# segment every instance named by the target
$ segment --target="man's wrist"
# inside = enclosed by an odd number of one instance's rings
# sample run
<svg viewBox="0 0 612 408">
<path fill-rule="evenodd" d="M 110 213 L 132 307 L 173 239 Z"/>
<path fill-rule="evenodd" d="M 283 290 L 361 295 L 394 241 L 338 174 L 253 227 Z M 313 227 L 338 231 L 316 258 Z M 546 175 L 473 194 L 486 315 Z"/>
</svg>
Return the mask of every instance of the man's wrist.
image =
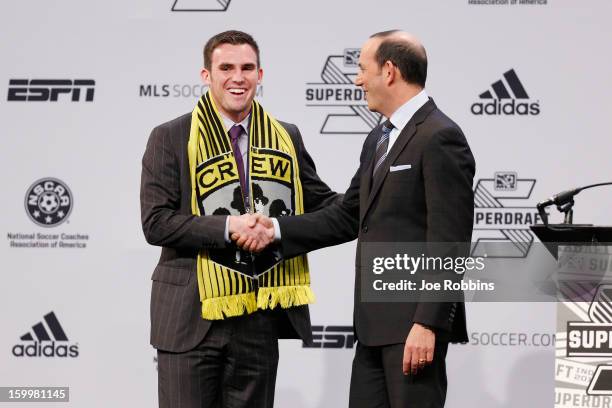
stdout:
<svg viewBox="0 0 612 408">
<path fill-rule="evenodd" d="M 230 219 L 231 216 L 227 216 L 226 218 L 224 235 L 224 239 L 226 243 L 231 243 L 231 240 L 229 235 Z"/>
<path fill-rule="evenodd" d="M 271 220 L 273 225 L 274 231 L 274 242 L 279 242 L 281 239 L 281 232 L 279 223 L 276 217 L 272 217 L 270 218 Z"/>
<path fill-rule="evenodd" d="M 419 325 L 421 327 L 430 331 L 435 332 L 436 329 L 433 326 L 418 322 L 414 322 L 415 325 Z"/>
</svg>

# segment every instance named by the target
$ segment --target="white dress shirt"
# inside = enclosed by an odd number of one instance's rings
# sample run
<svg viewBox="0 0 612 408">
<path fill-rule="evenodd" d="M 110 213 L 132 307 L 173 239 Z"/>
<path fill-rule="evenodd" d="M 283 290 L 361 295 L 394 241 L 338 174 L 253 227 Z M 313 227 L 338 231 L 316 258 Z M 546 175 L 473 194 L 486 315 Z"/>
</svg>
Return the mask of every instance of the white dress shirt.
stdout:
<svg viewBox="0 0 612 408">
<path fill-rule="evenodd" d="M 429 97 L 424 89 L 401 106 L 393 113 L 389 119 L 394 126 L 389 136 L 389 141 L 387 149 L 387 153 L 389 152 L 403 129 L 413 116 L 429 99 Z"/>
</svg>

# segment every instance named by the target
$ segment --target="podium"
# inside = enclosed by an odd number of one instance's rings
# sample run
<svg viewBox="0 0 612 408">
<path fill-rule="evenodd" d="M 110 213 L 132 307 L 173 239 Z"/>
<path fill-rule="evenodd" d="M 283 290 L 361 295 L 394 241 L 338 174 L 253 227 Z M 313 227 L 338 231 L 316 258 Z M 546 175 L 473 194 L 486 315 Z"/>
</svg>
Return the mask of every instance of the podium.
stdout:
<svg viewBox="0 0 612 408">
<path fill-rule="evenodd" d="M 558 243 L 563 243 L 579 245 L 583 244 L 612 243 L 612 226 L 594 226 L 591 224 L 548 224 L 547 226 L 543 225 L 533 225 L 530 228 L 556 259 L 558 256 Z"/>
<path fill-rule="evenodd" d="M 557 260 L 557 271 L 560 277 L 574 274 L 572 278 L 558 281 L 557 319 L 555 365 L 555 408 L 561 408 L 579 406 L 604 406 L 612 402 L 612 227 L 606 226 L 562 224 L 551 225 L 535 225 L 530 228 Z M 559 254 L 559 246 L 565 244 L 571 247 Z"/>
</svg>

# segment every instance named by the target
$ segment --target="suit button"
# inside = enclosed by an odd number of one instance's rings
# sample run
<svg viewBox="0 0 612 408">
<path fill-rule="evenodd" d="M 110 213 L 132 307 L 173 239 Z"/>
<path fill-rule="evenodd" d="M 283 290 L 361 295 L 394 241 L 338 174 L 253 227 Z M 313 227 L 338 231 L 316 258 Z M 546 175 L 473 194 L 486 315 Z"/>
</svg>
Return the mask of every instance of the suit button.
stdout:
<svg viewBox="0 0 612 408">
<path fill-rule="evenodd" d="M 365 233 L 367 233 L 368 229 L 368 226 L 366 225 L 365 224 L 362 228 L 362 232 Z"/>
</svg>

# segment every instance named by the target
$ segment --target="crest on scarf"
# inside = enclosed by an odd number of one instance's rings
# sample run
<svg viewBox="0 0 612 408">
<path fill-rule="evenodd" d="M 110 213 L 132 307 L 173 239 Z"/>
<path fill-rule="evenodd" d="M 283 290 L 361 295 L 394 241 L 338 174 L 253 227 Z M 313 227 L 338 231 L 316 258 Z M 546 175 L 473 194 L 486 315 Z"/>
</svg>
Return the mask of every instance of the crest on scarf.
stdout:
<svg viewBox="0 0 612 408">
<path fill-rule="evenodd" d="M 272 149 L 253 147 L 250 152 L 250 167 L 249 171 L 251 180 L 249 203 L 245 206 L 235 162 L 229 153 L 214 157 L 198 166 L 196 173 L 199 197 L 198 203 L 201 214 L 205 215 L 208 210 L 213 215 L 240 215 L 247 212 L 246 208 L 252 208 L 253 212 L 260 213 L 270 217 L 281 217 L 295 214 L 294 191 L 292 181 L 294 173 L 291 157 L 284 152 Z M 251 254 L 239 249 L 229 248 L 211 253 L 210 258 L 214 262 L 251 277 L 256 277 L 268 270 L 281 260 L 277 251 L 267 250 L 253 257 L 255 268 L 250 267 Z"/>
</svg>

